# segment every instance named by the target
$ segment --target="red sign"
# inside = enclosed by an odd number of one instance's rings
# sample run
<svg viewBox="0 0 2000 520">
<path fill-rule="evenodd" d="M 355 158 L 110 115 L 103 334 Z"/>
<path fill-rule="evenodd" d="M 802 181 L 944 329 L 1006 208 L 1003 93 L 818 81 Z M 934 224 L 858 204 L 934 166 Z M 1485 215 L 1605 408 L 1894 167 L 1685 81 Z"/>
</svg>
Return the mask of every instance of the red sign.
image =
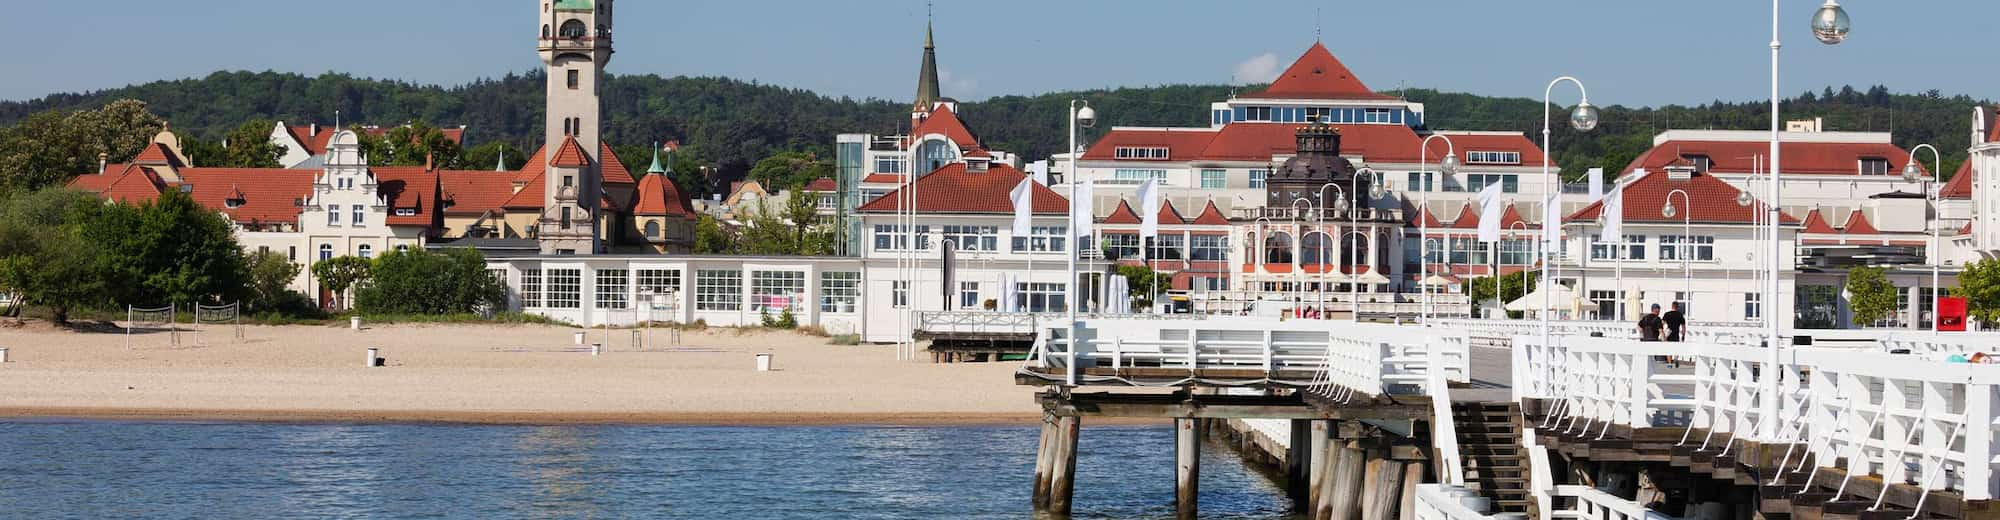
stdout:
<svg viewBox="0 0 2000 520">
<path fill-rule="evenodd" d="M 1939 297 L 1937 304 L 1937 311 L 1938 321 L 1935 326 L 1938 331 L 1950 331 L 1961 332 L 1966 331 L 1967 301 L 1966 297 Z"/>
</svg>

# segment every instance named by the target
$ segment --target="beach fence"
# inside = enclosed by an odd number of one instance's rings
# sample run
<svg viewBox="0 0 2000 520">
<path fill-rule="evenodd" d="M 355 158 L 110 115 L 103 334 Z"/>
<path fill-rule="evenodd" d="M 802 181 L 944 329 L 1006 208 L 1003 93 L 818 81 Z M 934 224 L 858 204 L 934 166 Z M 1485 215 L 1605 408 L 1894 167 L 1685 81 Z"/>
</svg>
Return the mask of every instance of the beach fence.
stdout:
<svg viewBox="0 0 2000 520">
<path fill-rule="evenodd" d="M 233 337 L 234 341 L 241 342 L 244 337 L 240 318 L 241 302 L 229 303 L 231 304 L 212 306 L 195 304 L 195 316 L 193 329 L 195 345 L 202 345 L 201 338 L 201 333 L 204 327 L 226 327 Z"/>
<path fill-rule="evenodd" d="M 150 330 L 154 327 L 165 327 L 168 333 L 169 345 L 174 346 L 179 346 L 176 306 L 172 305 L 159 308 L 139 308 L 128 304 L 128 314 L 125 327 L 126 345 L 129 350 L 133 345 L 133 334 L 135 330 Z"/>
</svg>

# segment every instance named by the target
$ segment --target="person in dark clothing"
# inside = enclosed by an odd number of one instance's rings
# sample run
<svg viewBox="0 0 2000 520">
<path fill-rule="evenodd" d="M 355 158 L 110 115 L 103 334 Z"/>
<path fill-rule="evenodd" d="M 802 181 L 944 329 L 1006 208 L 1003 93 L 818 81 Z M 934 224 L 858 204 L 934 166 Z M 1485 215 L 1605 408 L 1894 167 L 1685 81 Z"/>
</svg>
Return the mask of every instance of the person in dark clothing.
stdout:
<svg viewBox="0 0 2000 520">
<path fill-rule="evenodd" d="M 1683 341 L 1683 335 L 1686 325 L 1686 321 L 1679 302 L 1674 302 L 1670 311 L 1665 314 L 1662 320 L 1667 328 L 1666 342 L 1679 342 Z"/>
<path fill-rule="evenodd" d="M 1651 312 L 1642 317 L 1638 323 L 1638 329 L 1640 333 L 1640 341 L 1655 342 L 1660 341 L 1662 331 L 1664 324 L 1660 316 L 1660 307 L 1655 303 L 1651 308 Z"/>
</svg>

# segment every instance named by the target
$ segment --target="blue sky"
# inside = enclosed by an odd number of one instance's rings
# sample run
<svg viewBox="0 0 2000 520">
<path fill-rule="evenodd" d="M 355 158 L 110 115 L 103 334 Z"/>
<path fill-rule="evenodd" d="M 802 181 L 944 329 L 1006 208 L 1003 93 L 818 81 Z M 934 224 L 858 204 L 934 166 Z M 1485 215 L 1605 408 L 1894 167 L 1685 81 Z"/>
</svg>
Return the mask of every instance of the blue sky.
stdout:
<svg viewBox="0 0 2000 520">
<path fill-rule="evenodd" d="M 1373 88 L 1417 87 L 1532 98 L 1556 75 L 1580 76 L 1598 104 L 1642 105 L 1759 99 L 1767 96 L 1769 4 L 1753 0 L 1459 0 L 1376 2 L 1280 0 L 1194 1 L 940 0 L 935 7 L 944 94 L 963 99 L 1096 87 L 1267 80 L 1313 42 L 1316 8 L 1325 43 Z M 65 2 L 10 2 L 0 27 L 18 49 L 0 56 L 0 68 L 21 73 L 0 81 L 0 99 L 15 100 L 173 78 L 196 77 L 221 69 L 274 70 L 314 74 L 329 71 L 450 85 L 534 67 L 535 0 L 345 0 L 334 2 L 251 0 L 73 0 Z M 838 95 L 909 99 L 920 53 L 926 4 L 919 0 L 628 0 L 619 4 L 615 74 L 722 75 Z M 2000 5 L 1992 0 L 1847 0 L 1856 28 L 1851 41 L 1833 48 L 1812 40 L 1805 27 L 1819 0 L 1787 0 L 1781 21 L 1786 52 L 1783 92 L 1788 96 L 1830 84 L 1885 84 L 1899 92 L 1930 90 L 2000 98 L 2000 70 L 1975 64 L 1990 56 Z"/>
</svg>

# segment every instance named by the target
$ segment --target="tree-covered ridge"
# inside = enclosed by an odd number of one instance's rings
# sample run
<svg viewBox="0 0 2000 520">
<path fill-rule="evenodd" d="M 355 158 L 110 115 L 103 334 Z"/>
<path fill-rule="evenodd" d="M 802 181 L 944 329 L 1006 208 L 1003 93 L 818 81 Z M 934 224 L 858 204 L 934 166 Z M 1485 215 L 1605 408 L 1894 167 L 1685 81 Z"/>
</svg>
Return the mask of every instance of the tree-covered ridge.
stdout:
<svg viewBox="0 0 2000 520">
<path fill-rule="evenodd" d="M 285 73 L 219 72 L 203 78 L 163 81 L 81 94 L 59 94 L 24 102 L 0 102 L 0 125 L 14 125 L 38 113 L 98 108 L 119 99 L 137 99 L 180 132 L 217 142 L 249 120 L 264 119 L 331 124 L 337 110 L 341 124 L 399 125 L 411 122 L 470 127 L 462 167 L 490 169 L 501 147 L 518 154 L 541 145 L 545 91 L 540 71 L 450 86 L 423 85 L 329 73 L 314 77 Z M 636 150 L 656 141 L 678 140 L 683 145 L 674 162 L 678 178 L 696 177 L 681 161 L 715 168 L 704 186 L 687 186 L 700 195 L 747 175 L 759 161 L 783 152 L 801 152 L 830 160 L 834 135 L 841 133 L 893 134 L 908 127 L 908 104 L 896 101 L 823 96 L 809 91 L 714 77 L 661 77 L 653 75 L 611 75 L 603 85 L 606 141 L 618 144 L 626 162 L 643 166 L 650 157 Z M 1169 85 L 998 97 L 961 104 L 959 111 L 989 148 L 1012 151 L 1031 161 L 1061 151 L 1067 140 L 1065 119 L 1071 99 L 1089 100 L 1101 122 L 1083 135 L 1086 141 L 1111 126 L 1207 126 L 1209 104 L 1257 87 Z M 1948 176 L 1964 158 L 1970 108 L 1987 101 L 1938 93 L 1892 94 L 1880 86 L 1860 91 L 1850 87 L 1805 93 L 1784 103 L 1786 120 L 1824 117 L 1829 131 L 1892 131 L 1899 147 L 1931 142 L 1947 155 L 1942 172 Z M 1594 166 L 1616 172 L 1649 147 L 1654 134 L 1667 129 L 1768 129 L 1768 103 L 1757 101 L 1637 108 L 1616 105 L 1616 93 L 1600 92 L 1597 101 L 1606 105 L 1601 126 L 1594 132 L 1578 134 L 1556 120 L 1553 157 L 1571 178 Z M 1434 129 L 1518 131 L 1538 140 L 1543 117 L 1539 100 L 1412 89 L 1387 92 L 1425 103 L 1429 126 Z"/>
</svg>

